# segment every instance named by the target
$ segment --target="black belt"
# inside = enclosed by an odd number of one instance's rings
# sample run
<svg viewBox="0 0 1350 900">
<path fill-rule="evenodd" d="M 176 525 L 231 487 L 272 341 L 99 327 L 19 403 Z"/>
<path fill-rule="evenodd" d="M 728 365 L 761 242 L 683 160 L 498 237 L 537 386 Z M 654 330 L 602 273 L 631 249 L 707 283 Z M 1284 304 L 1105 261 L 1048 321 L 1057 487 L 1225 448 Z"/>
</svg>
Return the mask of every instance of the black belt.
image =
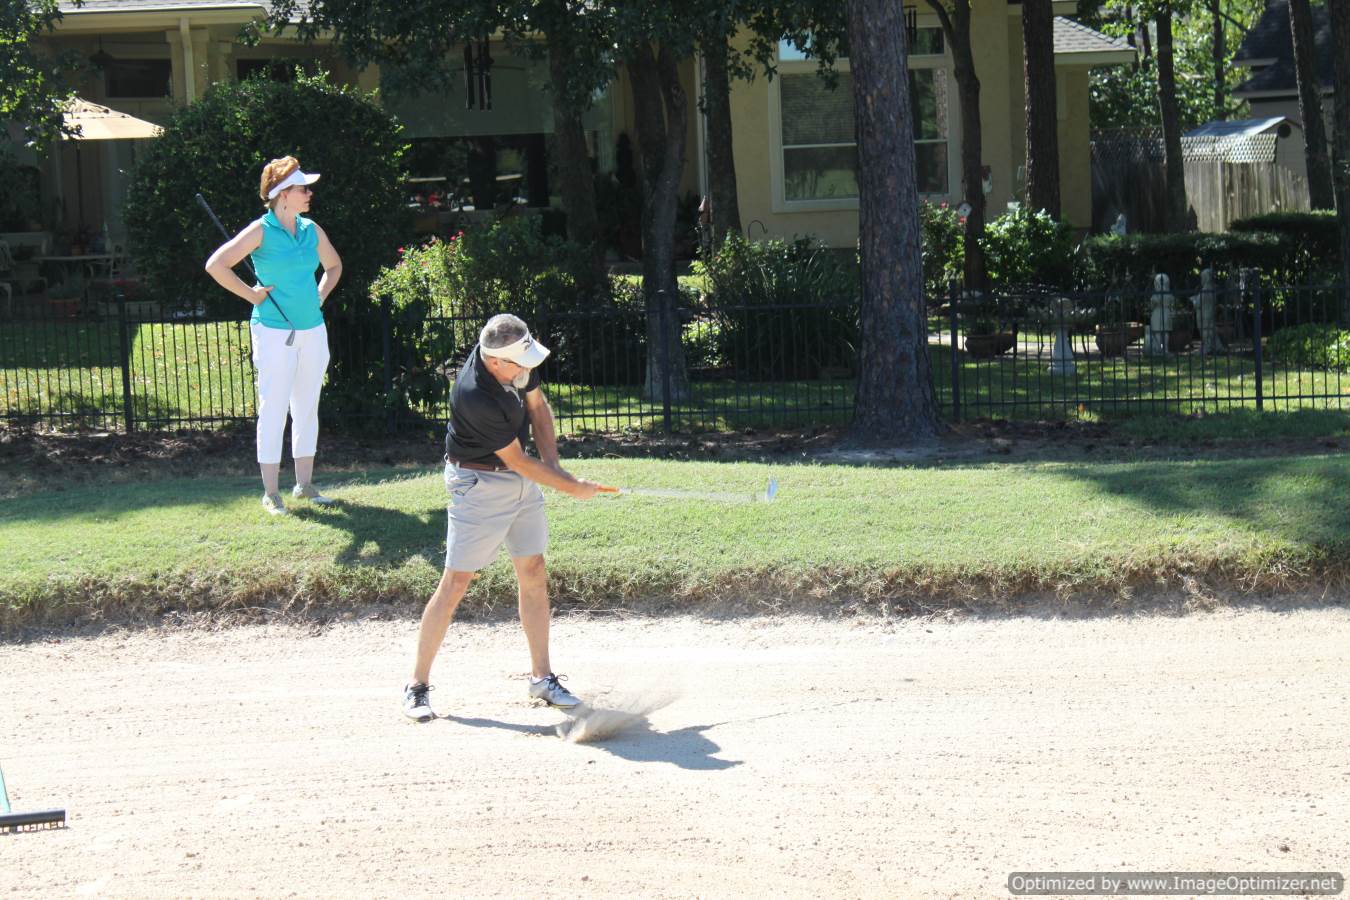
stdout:
<svg viewBox="0 0 1350 900">
<path fill-rule="evenodd" d="M 510 471 L 509 467 L 502 464 L 486 463 L 462 461 L 446 456 L 446 460 L 462 468 L 474 470 L 494 472 L 506 471 Z"/>
</svg>

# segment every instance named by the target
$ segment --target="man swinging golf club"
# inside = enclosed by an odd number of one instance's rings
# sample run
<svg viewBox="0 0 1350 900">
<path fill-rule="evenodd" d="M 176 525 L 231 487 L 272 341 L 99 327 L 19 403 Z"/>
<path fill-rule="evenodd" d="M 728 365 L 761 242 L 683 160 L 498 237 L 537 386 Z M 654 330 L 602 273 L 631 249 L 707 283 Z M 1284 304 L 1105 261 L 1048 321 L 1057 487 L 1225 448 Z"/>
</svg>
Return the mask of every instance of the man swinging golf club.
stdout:
<svg viewBox="0 0 1350 900">
<path fill-rule="evenodd" d="M 523 320 L 504 313 L 490 319 L 457 376 L 451 395 L 451 415 L 447 430 L 445 479 L 449 496 L 447 547 L 443 576 L 425 608 L 421 621 L 415 668 L 404 694 L 404 712 L 409 718 L 425 722 L 435 717 L 428 698 L 431 668 L 454 613 L 476 572 L 492 562 L 504 542 L 512 559 L 518 580 L 519 615 L 531 655 L 530 696 L 567 710 L 581 702 L 561 685 L 551 668 L 548 643 L 550 614 L 544 553 L 548 537 L 541 484 L 585 500 L 594 496 L 599 485 L 573 476 L 560 467 L 553 414 L 541 388 L 538 367 L 551 352 L 532 338 Z M 532 432 L 538 459 L 524 451 Z"/>
</svg>

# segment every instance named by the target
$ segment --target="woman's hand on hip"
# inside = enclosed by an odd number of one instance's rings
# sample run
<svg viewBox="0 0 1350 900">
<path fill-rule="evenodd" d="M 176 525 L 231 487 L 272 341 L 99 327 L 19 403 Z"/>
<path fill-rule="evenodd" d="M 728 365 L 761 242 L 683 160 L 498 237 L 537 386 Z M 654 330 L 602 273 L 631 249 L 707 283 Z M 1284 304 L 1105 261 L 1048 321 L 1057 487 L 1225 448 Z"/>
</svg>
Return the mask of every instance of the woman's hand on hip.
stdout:
<svg viewBox="0 0 1350 900">
<path fill-rule="evenodd" d="M 271 291 L 274 289 L 274 285 L 264 286 L 256 285 L 249 289 L 252 296 L 247 298 L 252 305 L 259 306 L 267 300 Z"/>
</svg>

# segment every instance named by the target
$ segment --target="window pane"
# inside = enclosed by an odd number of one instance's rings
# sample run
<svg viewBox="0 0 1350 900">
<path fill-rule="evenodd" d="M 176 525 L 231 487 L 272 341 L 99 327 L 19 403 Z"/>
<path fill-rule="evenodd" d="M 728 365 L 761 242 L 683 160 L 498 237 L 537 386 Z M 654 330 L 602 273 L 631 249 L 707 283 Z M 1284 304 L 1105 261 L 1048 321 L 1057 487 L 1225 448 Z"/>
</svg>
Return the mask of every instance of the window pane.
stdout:
<svg viewBox="0 0 1350 900">
<path fill-rule="evenodd" d="M 780 61 L 800 61 L 808 58 L 807 54 L 798 47 L 796 43 L 790 40 L 781 40 L 779 43 L 779 57 Z"/>
<path fill-rule="evenodd" d="M 784 146 L 807 144 L 850 143 L 855 142 L 852 83 L 851 73 L 840 71 L 836 88 L 831 91 L 815 73 L 784 74 L 780 76 L 782 139 Z"/>
<path fill-rule="evenodd" d="M 947 73 L 945 69 L 918 69 L 910 71 L 911 91 L 915 139 L 947 139 L 949 129 Z"/>
<path fill-rule="evenodd" d="M 910 55 L 943 55 L 945 47 L 943 31 L 939 28 L 921 28 L 917 30 L 915 41 L 909 51 Z"/>
<path fill-rule="evenodd" d="M 833 147 L 829 148 L 789 149 L 784 151 L 784 194 L 787 201 L 856 198 L 858 194 L 856 174 L 857 164 L 857 152 L 855 147 Z"/>
<path fill-rule="evenodd" d="M 105 67 L 106 85 L 106 96 L 113 98 L 146 98 L 170 96 L 170 83 L 172 72 L 172 65 L 170 59 L 115 59 L 108 62 Z"/>
<path fill-rule="evenodd" d="M 916 170 L 918 191 L 923 194 L 949 194 L 948 145 L 944 142 L 916 144 Z"/>
</svg>

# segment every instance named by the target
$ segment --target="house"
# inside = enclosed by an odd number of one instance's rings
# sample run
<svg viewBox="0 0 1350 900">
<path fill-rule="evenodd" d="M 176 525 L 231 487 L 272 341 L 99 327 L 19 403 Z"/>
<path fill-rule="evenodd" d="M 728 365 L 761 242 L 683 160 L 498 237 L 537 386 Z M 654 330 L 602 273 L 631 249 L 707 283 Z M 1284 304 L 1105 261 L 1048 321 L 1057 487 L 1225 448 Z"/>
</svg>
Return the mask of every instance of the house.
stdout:
<svg viewBox="0 0 1350 900">
<path fill-rule="evenodd" d="M 1300 126 L 1296 151 L 1302 155 L 1302 119 L 1294 61 L 1288 0 L 1267 0 L 1266 7 L 1258 22 L 1246 36 L 1234 57 L 1234 65 L 1244 68 L 1251 74 L 1233 90 L 1233 95 L 1248 102 L 1252 118 L 1268 119 L 1284 116 Z M 1311 8 L 1315 40 L 1316 60 L 1315 71 L 1321 92 L 1326 133 L 1330 138 L 1334 127 L 1331 97 L 1334 93 L 1331 28 L 1326 6 L 1312 3 Z"/>
<path fill-rule="evenodd" d="M 64 16 L 51 41 L 95 60 L 102 74 L 81 88 L 81 97 L 162 125 L 175 106 L 198 98 L 211 82 L 259 73 L 280 77 L 297 65 L 326 67 L 336 80 L 371 89 L 393 81 L 393 73 L 351 69 L 324 43 L 309 45 L 271 34 L 255 47 L 239 42 L 241 28 L 265 12 L 265 0 L 86 0 L 63 6 Z M 851 97 L 846 59 L 833 93 L 813 76 L 815 64 L 784 43 L 777 77 L 734 83 L 731 100 L 741 217 L 757 236 L 815 235 L 834 246 L 852 246 L 857 238 L 858 223 Z M 484 158 L 506 190 L 530 205 L 548 204 L 558 193 L 547 186 L 547 145 L 552 126 L 545 65 L 520 56 L 493 41 L 491 103 L 467 102 L 462 91 L 431 91 L 420 96 L 381 91 L 389 107 L 404 123 L 413 148 L 409 159 L 414 188 L 424 197 L 455 192 L 461 179 L 455 169 Z M 1013 0 L 973 0 L 972 28 L 981 93 L 984 158 L 991 176 L 985 186 L 993 215 L 1018 198 L 1024 166 L 1024 116 L 1020 6 Z M 1091 225 L 1088 96 L 1088 70 L 1132 61 L 1132 49 L 1065 18 L 1075 10 L 1075 0 L 1056 0 L 1055 39 L 1063 212 L 1069 222 L 1086 229 Z M 960 204 L 960 119 L 950 53 L 935 15 L 921 2 L 916 9 L 918 30 L 912 51 L 920 187 L 926 197 Z M 127 175 L 138 151 L 136 141 L 105 141 L 75 154 L 68 146 L 32 163 L 42 169 L 42 197 L 47 225 L 102 227 L 118 237 Z M 635 117 L 623 71 L 586 116 L 588 136 L 600 170 L 610 172 L 631 164 Z M 697 196 L 707 183 L 703 119 L 691 109 L 683 190 Z M 682 63 L 682 79 L 692 105 L 699 99 L 698 60 Z M 82 204 L 71 203 L 71 185 L 83 184 Z"/>
</svg>

